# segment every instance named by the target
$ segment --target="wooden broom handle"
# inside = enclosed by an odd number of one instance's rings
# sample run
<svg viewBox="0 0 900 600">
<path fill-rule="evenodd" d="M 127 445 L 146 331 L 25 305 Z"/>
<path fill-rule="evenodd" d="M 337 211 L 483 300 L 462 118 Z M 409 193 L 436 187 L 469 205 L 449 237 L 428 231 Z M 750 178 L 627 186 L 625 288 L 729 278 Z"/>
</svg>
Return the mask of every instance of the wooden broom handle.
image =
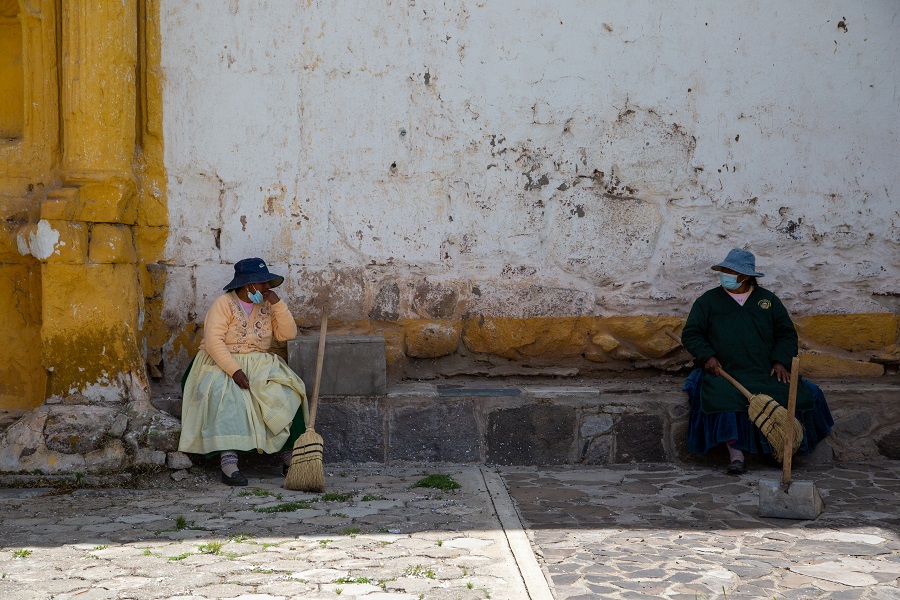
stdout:
<svg viewBox="0 0 900 600">
<path fill-rule="evenodd" d="M 796 356 L 792 358 L 790 373 L 790 380 L 786 423 L 789 424 L 785 429 L 784 442 L 782 483 L 786 485 L 790 483 L 791 479 L 791 472 L 793 448 L 793 439 L 794 429 L 793 425 L 795 416 L 800 366 L 800 359 Z"/>
<path fill-rule="evenodd" d="M 740 391 L 748 401 L 754 395 L 720 367 L 720 375 L 728 381 Z M 683 346 L 680 337 L 672 331 L 668 329 L 664 329 L 665 334 Z"/>
<path fill-rule="evenodd" d="M 320 384 L 325 348 L 328 314 L 327 306 L 323 309 L 321 321 L 315 372 L 315 376 L 313 393 L 310 405 L 310 421 L 309 428 L 313 430 L 316 416 L 317 406 L 320 389 Z"/>
</svg>

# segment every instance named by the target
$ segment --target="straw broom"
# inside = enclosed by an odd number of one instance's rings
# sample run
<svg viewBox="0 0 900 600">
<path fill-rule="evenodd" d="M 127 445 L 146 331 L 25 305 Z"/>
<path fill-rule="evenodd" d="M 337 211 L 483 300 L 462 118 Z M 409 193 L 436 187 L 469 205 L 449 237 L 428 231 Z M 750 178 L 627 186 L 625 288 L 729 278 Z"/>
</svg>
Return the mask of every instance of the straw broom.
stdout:
<svg viewBox="0 0 900 600">
<path fill-rule="evenodd" d="M 748 414 L 754 424 L 768 440 L 774 457 L 779 463 L 784 460 L 786 446 L 791 448 L 791 456 L 799 449 L 803 435 L 803 426 L 796 418 L 792 418 L 788 411 L 775 400 L 766 394 L 753 394 L 719 367 L 720 375 L 737 388 L 749 402 Z M 790 435 L 790 446 L 786 445 L 788 435 Z"/>
<path fill-rule="evenodd" d="M 323 438 L 315 432 L 314 428 L 320 385 L 325 346 L 328 312 L 327 307 L 323 309 L 320 331 L 316 364 L 314 388 L 309 410 L 310 418 L 306 430 L 294 443 L 291 462 L 284 484 L 286 489 L 310 492 L 325 492 L 325 483 L 322 459 L 323 447 Z"/>
<path fill-rule="evenodd" d="M 765 394 L 753 394 L 720 367 L 719 371 L 720 375 L 736 387 L 749 402 L 748 414 L 751 420 L 766 438 L 771 446 L 774 458 L 781 463 L 784 459 L 788 436 L 790 431 L 791 455 L 799 449 L 803 435 L 803 428 L 801 423 L 773 398 Z M 681 339 L 673 332 L 665 329 L 666 334 L 681 345 Z"/>
</svg>

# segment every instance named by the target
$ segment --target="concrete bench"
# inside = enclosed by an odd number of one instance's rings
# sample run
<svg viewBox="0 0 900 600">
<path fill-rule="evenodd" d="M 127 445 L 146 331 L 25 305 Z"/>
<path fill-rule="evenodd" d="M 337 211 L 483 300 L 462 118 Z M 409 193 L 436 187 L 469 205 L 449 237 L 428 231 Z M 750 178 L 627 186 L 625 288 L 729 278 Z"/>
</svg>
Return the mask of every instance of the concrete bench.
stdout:
<svg viewBox="0 0 900 600">
<path fill-rule="evenodd" d="M 325 351 L 320 389 L 320 396 L 379 396 L 386 394 L 386 359 L 384 338 L 379 336 L 347 335 L 336 335 L 326 337 Z M 315 370 L 319 339 L 317 335 L 297 337 L 287 343 L 288 365 L 306 382 L 308 395 L 312 394 L 315 377 Z"/>
</svg>

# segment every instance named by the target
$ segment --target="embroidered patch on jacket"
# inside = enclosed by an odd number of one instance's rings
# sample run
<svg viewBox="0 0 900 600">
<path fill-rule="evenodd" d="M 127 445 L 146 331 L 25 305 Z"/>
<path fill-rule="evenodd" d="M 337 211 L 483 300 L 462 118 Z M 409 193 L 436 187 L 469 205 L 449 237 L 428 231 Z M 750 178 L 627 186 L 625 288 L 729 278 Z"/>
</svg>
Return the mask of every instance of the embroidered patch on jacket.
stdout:
<svg viewBox="0 0 900 600">
<path fill-rule="evenodd" d="M 772 304 L 769 300 L 765 299 L 758 301 L 758 306 L 764 310 L 771 308 Z"/>
</svg>

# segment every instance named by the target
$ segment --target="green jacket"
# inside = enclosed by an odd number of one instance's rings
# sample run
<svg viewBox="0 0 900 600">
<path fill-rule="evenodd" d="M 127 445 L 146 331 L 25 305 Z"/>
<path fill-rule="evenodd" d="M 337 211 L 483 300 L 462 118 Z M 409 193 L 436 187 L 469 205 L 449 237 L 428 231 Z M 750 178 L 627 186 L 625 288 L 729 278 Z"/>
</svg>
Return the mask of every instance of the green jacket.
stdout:
<svg viewBox="0 0 900 600">
<path fill-rule="evenodd" d="M 789 384 L 779 382 L 770 373 L 773 363 L 778 362 L 790 369 L 792 357 L 798 354 L 798 338 L 796 330 L 784 305 L 772 292 L 759 287 L 755 288 L 742 307 L 723 288 L 717 287 L 704 293 L 693 305 L 681 336 L 682 342 L 701 368 L 710 357 L 715 356 L 724 370 L 752 393 L 769 395 L 783 405 L 787 404 Z M 748 403 L 741 393 L 724 378 L 704 373 L 701 389 L 701 406 L 705 413 L 746 410 Z M 796 410 L 807 410 L 813 407 L 812 393 L 805 385 L 799 385 Z"/>
</svg>

